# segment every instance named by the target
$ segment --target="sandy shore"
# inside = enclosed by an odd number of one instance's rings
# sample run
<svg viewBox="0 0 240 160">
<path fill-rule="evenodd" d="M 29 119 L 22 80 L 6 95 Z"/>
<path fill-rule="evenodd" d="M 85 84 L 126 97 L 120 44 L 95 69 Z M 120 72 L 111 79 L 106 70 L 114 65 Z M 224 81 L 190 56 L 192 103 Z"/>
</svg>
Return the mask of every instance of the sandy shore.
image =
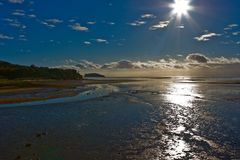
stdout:
<svg viewBox="0 0 240 160">
<path fill-rule="evenodd" d="M 79 91 L 74 90 L 75 88 L 88 85 L 95 84 L 104 84 L 121 83 L 133 81 L 134 80 L 0 80 L 0 104 L 8 104 L 33 101 L 44 100 L 55 98 L 59 98 L 63 97 L 72 96 L 79 94 Z"/>
</svg>

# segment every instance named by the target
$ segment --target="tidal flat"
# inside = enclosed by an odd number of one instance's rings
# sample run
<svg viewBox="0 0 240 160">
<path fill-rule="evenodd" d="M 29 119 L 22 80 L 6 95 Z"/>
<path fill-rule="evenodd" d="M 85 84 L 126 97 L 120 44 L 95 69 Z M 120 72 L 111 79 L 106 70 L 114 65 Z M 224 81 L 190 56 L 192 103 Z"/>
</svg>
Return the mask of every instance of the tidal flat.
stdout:
<svg viewBox="0 0 240 160">
<path fill-rule="evenodd" d="M 74 96 L 78 95 L 78 93 L 82 91 L 83 86 L 89 85 L 92 84 L 108 84 L 126 82 L 132 81 L 134 80 L 118 79 L 112 79 L 104 80 L 106 79 L 96 80 L 92 79 L 86 80 L 20 80 L 22 79 L 16 80 L 0 79 L 0 105 L 3 104 L 10 104 L 28 102 L 36 101 L 45 100 L 64 97 Z"/>
<path fill-rule="evenodd" d="M 88 160 L 97 159 L 101 160 L 116 159 L 142 160 L 173 159 L 240 159 L 240 85 L 236 79 L 218 79 L 182 77 L 170 77 L 166 78 L 144 78 L 139 81 L 124 81 L 113 83 L 92 83 L 76 86 L 66 89 L 76 94 L 64 97 L 64 96 L 42 100 L 18 103 L 4 104 L 0 104 L 0 159 L 8 160 L 19 159 L 41 159 L 72 160 L 79 159 Z M 46 87 L 41 89 L 41 92 L 35 91 L 37 95 L 50 90 Z M 5 95 L 11 97 L 12 93 Z M 2 93 L 1 99 L 5 97 Z"/>
</svg>

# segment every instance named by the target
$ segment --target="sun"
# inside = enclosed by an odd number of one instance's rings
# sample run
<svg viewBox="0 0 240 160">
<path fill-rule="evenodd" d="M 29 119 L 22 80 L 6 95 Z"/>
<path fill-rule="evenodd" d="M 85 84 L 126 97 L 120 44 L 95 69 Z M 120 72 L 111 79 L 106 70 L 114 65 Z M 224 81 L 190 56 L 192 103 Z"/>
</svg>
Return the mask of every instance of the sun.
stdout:
<svg viewBox="0 0 240 160">
<path fill-rule="evenodd" d="M 169 6 L 173 9 L 172 13 L 173 11 L 173 14 L 179 16 L 177 17 L 182 17 L 183 15 L 187 15 L 189 10 L 193 9 L 192 8 L 190 4 L 190 0 L 174 0 L 174 3 Z"/>
</svg>

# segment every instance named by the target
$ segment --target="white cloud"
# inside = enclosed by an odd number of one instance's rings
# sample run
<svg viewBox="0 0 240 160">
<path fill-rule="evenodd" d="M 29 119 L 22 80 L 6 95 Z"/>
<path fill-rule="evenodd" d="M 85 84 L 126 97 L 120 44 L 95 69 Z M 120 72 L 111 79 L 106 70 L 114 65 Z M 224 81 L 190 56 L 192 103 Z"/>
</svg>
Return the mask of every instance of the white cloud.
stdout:
<svg viewBox="0 0 240 160">
<path fill-rule="evenodd" d="M 181 26 L 176 26 L 176 28 L 180 29 L 184 29 L 186 27 L 183 25 L 179 25 Z"/>
<path fill-rule="evenodd" d="M 228 26 L 224 28 L 225 31 L 230 30 L 232 30 L 234 28 L 240 26 L 237 24 L 229 24 Z"/>
<path fill-rule="evenodd" d="M 86 23 L 92 25 L 93 25 L 97 23 L 94 21 L 90 21 Z"/>
<path fill-rule="evenodd" d="M 196 39 L 198 41 L 204 41 L 202 42 L 208 41 L 211 39 L 209 38 L 221 36 L 221 34 L 213 33 L 207 33 L 202 35 L 198 37 L 193 38 Z"/>
<path fill-rule="evenodd" d="M 103 65 L 102 67 L 101 65 L 101 69 L 133 69 L 138 67 L 132 62 L 128 60 L 120 60 L 122 61 L 108 63 Z"/>
<path fill-rule="evenodd" d="M 187 57 L 180 60 L 178 59 L 161 59 L 154 61 L 139 61 L 123 60 L 106 63 L 102 64 L 102 65 L 87 61 L 86 60 L 82 61 L 67 60 L 65 65 L 58 67 L 66 68 L 70 68 L 78 70 L 132 70 L 157 69 L 157 70 L 162 69 L 186 70 L 191 69 L 209 68 L 209 69 L 223 66 L 227 65 L 240 64 L 240 59 L 238 58 L 215 57 L 211 58 L 199 53 L 193 53 L 186 56 Z"/>
<path fill-rule="evenodd" d="M 72 23 L 76 21 L 75 19 L 72 19 L 68 20 L 70 23 Z"/>
<path fill-rule="evenodd" d="M 115 22 L 108 22 L 109 25 L 115 25 Z"/>
<path fill-rule="evenodd" d="M 91 45 L 91 42 L 88 41 L 84 41 L 84 44 L 89 45 Z"/>
<path fill-rule="evenodd" d="M 92 62 L 85 60 L 80 61 L 76 61 L 71 59 L 69 59 L 65 61 L 65 65 L 61 66 L 58 67 L 63 68 L 80 70 L 79 69 L 81 70 L 94 69 L 100 69 L 101 66 L 98 64 L 96 64 Z"/>
<path fill-rule="evenodd" d="M 86 31 L 90 30 L 86 27 L 82 26 L 78 23 L 76 23 L 74 24 L 69 26 L 74 30 L 77 31 Z"/>
<path fill-rule="evenodd" d="M 8 25 L 19 28 L 24 29 L 26 28 L 26 26 L 21 24 L 22 23 L 11 23 Z"/>
<path fill-rule="evenodd" d="M 25 29 L 27 27 L 24 25 L 16 19 L 4 18 L 6 19 L 2 19 L 7 22 L 8 22 L 8 25 L 14 27 L 22 29 Z"/>
<path fill-rule="evenodd" d="M 136 21 L 129 23 L 128 24 L 132 26 L 141 26 L 147 23 L 145 21 L 141 21 L 137 20 Z"/>
<path fill-rule="evenodd" d="M 64 21 L 59 19 L 53 18 L 55 19 L 46 19 L 46 20 L 41 22 L 42 24 L 48 27 L 52 28 L 56 27 L 56 25 L 61 23 Z"/>
<path fill-rule="evenodd" d="M 151 30 L 155 30 L 165 28 L 169 25 L 170 21 L 160 21 L 159 23 L 154 25 L 149 28 Z"/>
<path fill-rule="evenodd" d="M 1 39 L 5 40 L 3 39 L 8 40 L 13 40 L 15 38 L 10 36 L 9 36 L 1 34 L 0 35 L 0 39 Z"/>
<path fill-rule="evenodd" d="M 240 35 L 240 31 L 236 32 L 231 33 L 235 36 L 236 36 Z"/>
<path fill-rule="evenodd" d="M 57 27 L 55 25 L 48 23 L 44 21 L 43 21 L 40 23 L 48 27 L 52 28 Z"/>
<path fill-rule="evenodd" d="M 234 27 L 238 27 L 238 24 L 229 24 L 228 27 L 233 28 Z"/>
<path fill-rule="evenodd" d="M 45 20 L 46 22 L 50 23 L 59 24 L 57 23 L 62 23 L 63 21 L 64 20 L 56 19 L 49 19 Z"/>
<path fill-rule="evenodd" d="M 209 64 L 240 64 L 240 59 L 236 58 L 226 58 L 222 56 L 223 57 L 217 57 L 210 59 Z"/>
<path fill-rule="evenodd" d="M 28 17 L 31 18 L 36 18 L 36 15 L 32 14 L 29 14 Z"/>
<path fill-rule="evenodd" d="M 12 15 L 17 16 L 25 16 L 25 11 L 21 10 L 16 10 L 16 11 L 12 13 Z"/>
<path fill-rule="evenodd" d="M 7 0 L 11 3 L 16 3 L 20 4 L 24 2 L 24 0 Z"/>
<path fill-rule="evenodd" d="M 107 40 L 98 38 L 99 39 L 95 39 L 96 42 L 100 43 L 104 43 L 108 44 L 109 42 Z"/>
<path fill-rule="evenodd" d="M 231 30 L 231 28 L 229 27 L 227 27 L 223 29 L 226 30 L 224 31 Z"/>
<path fill-rule="evenodd" d="M 25 35 L 19 35 L 18 38 L 19 41 L 28 41 Z"/>
<path fill-rule="evenodd" d="M 14 19 L 6 18 L 5 18 L 2 20 L 9 22 L 14 22 Z"/>
<path fill-rule="evenodd" d="M 17 40 L 22 41 L 29 41 L 25 38 L 20 38 Z"/>
<path fill-rule="evenodd" d="M 140 18 L 146 18 L 147 19 L 152 18 L 156 18 L 156 16 L 152 14 L 144 14 L 140 16 L 142 17 Z"/>
</svg>

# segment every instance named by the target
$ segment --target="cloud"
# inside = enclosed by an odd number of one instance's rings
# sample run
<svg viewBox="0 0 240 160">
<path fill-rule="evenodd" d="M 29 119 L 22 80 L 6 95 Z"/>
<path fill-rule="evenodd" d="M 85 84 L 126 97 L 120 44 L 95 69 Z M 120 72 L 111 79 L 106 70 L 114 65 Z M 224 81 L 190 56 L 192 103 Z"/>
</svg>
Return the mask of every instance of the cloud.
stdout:
<svg viewBox="0 0 240 160">
<path fill-rule="evenodd" d="M 209 64 L 240 64 L 240 59 L 236 58 L 226 58 L 222 56 L 223 57 L 217 57 L 210 59 Z"/>
<path fill-rule="evenodd" d="M 128 24 L 128 25 L 135 26 L 141 26 L 147 23 L 145 21 L 141 21 L 137 20 L 136 21 L 129 23 Z"/>
<path fill-rule="evenodd" d="M 205 55 L 197 53 L 192 53 L 194 54 L 189 54 L 186 58 L 187 61 L 201 63 L 207 63 L 209 60 Z"/>
<path fill-rule="evenodd" d="M 57 27 L 53 24 L 51 24 L 47 22 L 43 21 L 40 23 L 48 27 L 52 28 Z"/>
<path fill-rule="evenodd" d="M 225 31 L 230 30 L 233 28 L 227 27 L 224 28 Z"/>
<path fill-rule="evenodd" d="M 89 45 L 91 45 L 91 42 L 88 41 L 84 41 L 84 44 Z"/>
<path fill-rule="evenodd" d="M 180 29 L 184 29 L 186 27 L 183 25 L 178 25 L 180 26 L 176 26 L 176 28 Z"/>
<path fill-rule="evenodd" d="M 236 32 L 231 33 L 235 36 L 236 36 L 240 35 L 240 31 Z"/>
<path fill-rule="evenodd" d="M 3 20 L 7 22 L 14 22 L 16 20 L 8 18 L 4 18 Z"/>
<path fill-rule="evenodd" d="M 82 26 L 78 23 L 76 23 L 74 24 L 69 26 L 74 30 L 77 31 L 86 31 L 90 30 L 86 27 Z"/>
<path fill-rule="evenodd" d="M 92 62 L 85 60 L 80 61 L 76 61 L 71 59 L 69 59 L 65 61 L 65 65 L 61 66 L 57 66 L 61 68 L 74 69 L 86 70 L 95 69 L 100 69 L 101 66 L 98 64 L 96 64 Z"/>
<path fill-rule="evenodd" d="M 238 27 L 238 24 L 229 24 L 228 27 L 233 28 L 234 27 Z"/>
<path fill-rule="evenodd" d="M 109 22 L 106 24 L 111 25 L 115 25 L 115 22 Z"/>
<path fill-rule="evenodd" d="M 193 38 L 196 39 L 198 41 L 200 41 L 205 42 L 211 40 L 209 39 L 213 37 L 217 37 L 221 36 L 221 34 L 213 33 L 207 33 L 202 35 L 198 37 Z"/>
<path fill-rule="evenodd" d="M 27 41 L 27 39 L 25 35 L 22 34 L 18 36 L 18 40 L 21 41 Z"/>
<path fill-rule="evenodd" d="M 104 64 L 101 68 L 102 69 L 132 69 L 136 68 L 136 64 L 135 66 L 134 63 L 128 60 L 121 60 L 121 61 L 109 63 L 108 64 Z"/>
<path fill-rule="evenodd" d="M 152 18 L 156 18 L 156 16 L 152 14 L 144 14 L 140 16 L 142 17 L 140 18 L 146 18 L 147 19 Z"/>
<path fill-rule="evenodd" d="M 19 23 L 11 23 L 8 25 L 19 28 L 24 29 L 26 28 L 26 26 Z"/>
<path fill-rule="evenodd" d="M 9 23 L 7 24 L 13 27 L 22 28 L 20 29 L 24 29 L 27 27 L 24 25 L 20 23 L 22 22 L 20 22 L 16 19 L 4 18 L 6 19 L 2 19 L 7 22 Z"/>
<path fill-rule="evenodd" d="M 240 26 L 237 24 L 229 24 L 228 26 L 223 29 L 226 30 L 232 30 L 234 28 Z"/>
<path fill-rule="evenodd" d="M 76 19 L 72 19 L 68 20 L 70 23 L 72 23 L 76 21 Z"/>
<path fill-rule="evenodd" d="M 55 19 L 46 19 L 46 20 L 41 22 L 41 24 L 42 24 L 48 27 L 52 28 L 56 27 L 56 25 L 61 23 L 64 21 L 59 19 L 53 18 Z"/>
<path fill-rule="evenodd" d="M 7 0 L 11 3 L 16 3 L 20 4 L 24 2 L 24 0 Z"/>
<path fill-rule="evenodd" d="M 169 25 L 170 21 L 160 21 L 159 23 L 154 25 L 149 28 L 151 30 L 156 30 L 165 28 Z"/>
<path fill-rule="evenodd" d="M 36 18 L 36 15 L 32 14 L 29 14 L 28 17 L 31 18 Z"/>
<path fill-rule="evenodd" d="M 44 20 L 49 23 L 58 24 L 63 22 L 63 20 L 57 19 L 46 19 L 48 20 Z"/>
<path fill-rule="evenodd" d="M 12 14 L 12 15 L 17 16 L 25 16 L 25 11 L 23 10 L 15 10 Z"/>
<path fill-rule="evenodd" d="M 100 43 L 104 43 L 108 44 L 109 42 L 107 40 L 98 38 L 99 39 L 95 39 L 96 42 Z"/>
<path fill-rule="evenodd" d="M 207 68 L 209 70 L 228 66 L 229 65 L 240 65 L 240 59 L 238 58 L 215 57 L 210 58 L 202 54 L 198 53 L 192 53 L 184 57 L 181 58 L 183 59 L 170 59 L 172 58 L 165 59 L 161 59 L 153 61 L 137 61 L 125 60 L 115 61 L 107 63 L 101 64 L 96 64 L 96 63 L 84 60 L 82 61 L 66 60 L 65 64 L 57 67 L 64 68 L 68 68 L 75 69 L 79 71 L 90 70 L 106 71 L 127 70 L 140 70 L 138 71 L 151 70 L 166 71 L 166 69 L 175 70 L 186 70 L 186 71 L 194 69 L 205 69 Z"/>
<path fill-rule="evenodd" d="M 0 39 L 7 40 L 13 40 L 15 38 L 13 37 L 1 34 L 0 35 Z"/>
<path fill-rule="evenodd" d="M 6 18 L 3 20 L 10 23 L 7 24 L 10 25 L 10 26 L 22 29 L 25 29 L 26 27 L 26 25 L 24 25 L 16 19 L 12 19 Z"/>
<path fill-rule="evenodd" d="M 97 23 L 94 21 L 90 21 L 86 23 L 92 25 L 93 25 Z"/>
<path fill-rule="evenodd" d="M 25 35 L 21 34 L 23 35 L 19 35 L 18 38 L 19 41 L 28 41 Z"/>
<path fill-rule="evenodd" d="M 94 62 L 84 61 L 78 62 L 71 60 L 71 62 L 70 64 L 68 59 L 68 63 L 64 66 L 65 69 L 67 65 L 68 66 L 76 69 L 78 66 L 80 70 L 84 70 L 84 69 L 88 70 L 93 69 L 108 70 L 112 70 L 117 69 L 115 70 L 136 69 L 155 69 L 168 68 L 181 69 L 185 68 L 185 66 L 177 62 L 177 60 L 171 59 L 166 60 L 162 59 L 158 61 L 148 61 L 144 62 L 140 61 L 122 60 L 114 62 L 106 63 L 101 65 L 93 63 Z"/>
</svg>

